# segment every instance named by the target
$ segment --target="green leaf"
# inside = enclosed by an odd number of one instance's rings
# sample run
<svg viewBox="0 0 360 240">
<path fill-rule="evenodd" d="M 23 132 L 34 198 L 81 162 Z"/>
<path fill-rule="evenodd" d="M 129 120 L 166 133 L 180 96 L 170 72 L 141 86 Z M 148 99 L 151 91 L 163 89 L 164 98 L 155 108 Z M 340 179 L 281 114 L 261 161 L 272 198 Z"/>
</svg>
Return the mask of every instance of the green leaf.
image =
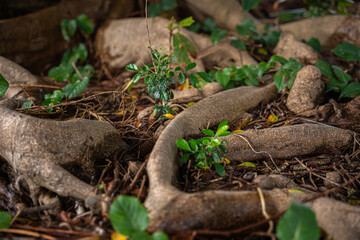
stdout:
<svg viewBox="0 0 360 240">
<path fill-rule="evenodd" d="M 226 153 L 227 151 L 226 147 L 223 145 L 219 145 L 219 150 L 220 148 L 221 152 Z"/>
<path fill-rule="evenodd" d="M 90 19 L 84 14 L 80 14 L 76 19 L 77 25 L 78 25 L 80 30 L 81 30 L 87 34 L 90 35 L 94 32 L 94 28 L 92 23 Z"/>
<path fill-rule="evenodd" d="M 279 72 L 278 70 L 274 76 L 274 81 L 275 85 L 277 88 L 279 92 L 284 88 L 286 87 L 286 83 L 285 81 L 283 72 L 280 69 Z"/>
<path fill-rule="evenodd" d="M 213 164 L 215 165 L 216 172 L 221 176 L 223 176 L 221 177 L 225 176 L 225 169 L 221 164 L 217 163 Z"/>
<path fill-rule="evenodd" d="M 70 40 L 69 34 L 71 37 L 75 34 L 77 26 L 76 20 L 70 20 L 64 19 L 61 23 L 61 32 L 63 36 L 64 39 L 69 42 Z"/>
<path fill-rule="evenodd" d="M 219 136 L 221 134 L 225 132 L 229 129 L 229 126 L 227 125 L 223 125 L 219 127 L 215 135 L 215 136 Z"/>
<path fill-rule="evenodd" d="M 176 142 L 177 147 L 181 149 L 186 151 L 193 152 L 190 147 L 190 146 L 186 140 L 182 139 L 178 139 Z"/>
<path fill-rule="evenodd" d="M 217 71 L 215 75 L 215 78 L 217 82 L 221 84 L 224 88 L 227 88 L 231 78 L 231 73 L 229 69 L 226 68 L 222 71 L 224 72 Z"/>
<path fill-rule="evenodd" d="M 135 74 L 132 79 L 132 80 L 134 84 L 138 82 L 138 81 L 142 75 L 142 73 L 138 72 L 140 73 Z"/>
<path fill-rule="evenodd" d="M 202 144 L 207 145 L 210 143 L 210 138 L 206 137 L 205 136 L 202 140 Z"/>
<path fill-rule="evenodd" d="M 347 84 L 352 78 L 349 74 L 345 73 L 342 69 L 334 65 L 332 65 L 332 69 L 333 69 L 335 74 L 340 81 L 341 82 L 345 84 L 346 86 Z"/>
<path fill-rule="evenodd" d="M 335 49 L 332 50 L 333 53 L 339 57 L 346 59 L 350 61 L 360 61 L 360 48 L 353 44 L 348 42 L 344 42 L 342 43 L 337 45 Z"/>
<path fill-rule="evenodd" d="M 228 121 L 227 120 L 222 122 L 218 125 L 218 129 L 223 127 L 224 126 L 228 125 Z"/>
<path fill-rule="evenodd" d="M 176 0 L 162 0 L 160 4 L 158 4 L 162 6 L 161 7 L 162 11 L 168 11 L 173 9 L 177 7 L 177 5 Z"/>
<path fill-rule="evenodd" d="M 279 62 L 283 65 L 287 63 L 289 61 L 287 60 L 286 59 L 282 57 L 277 55 L 273 55 L 270 59 L 268 63 L 271 65 L 276 62 Z"/>
<path fill-rule="evenodd" d="M 194 58 L 198 57 L 197 56 L 197 54 L 196 49 L 194 45 L 187 37 L 180 33 L 176 33 L 173 38 L 175 41 L 175 37 L 179 42 L 180 46 L 183 46 L 188 54 Z"/>
<path fill-rule="evenodd" d="M 212 43 L 215 45 L 225 37 L 227 33 L 227 30 L 222 30 L 218 28 L 216 28 L 211 34 L 210 38 Z"/>
<path fill-rule="evenodd" d="M 152 235 L 152 240 L 167 240 L 169 239 L 167 235 L 165 233 L 158 231 L 156 232 Z"/>
<path fill-rule="evenodd" d="M 188 141 L 189 144 L 194 151 L 198 151 L 199 148 L 196 140 L 192 139 Z"/>
<path fill-rule="evenodd" d="M 332 78 L 336 78 L 336 77 L 333 72 L 331 68 L 326 62 L 322 61 L 317 61 L 319 62 L 316 62 L 315 66 L 318 67 L 323 75 L 331 79 Z"/>
<path fill-rule="evenodd" d="M 209 74 L 204 72 L 197 72 L 196 74 L 200 77 L 205 81 L 210 83 L 214 81 L 213 80 Z"/>
<path fill-rule="evenodd" d="M 122 235 L 131 236 L 138 232 L 145 231 L 149 223 L 149 219 L 147 211 L 142 205 L 138 199 L 134 197 L 130 196 L 119 196 L 113 203 L 110 208 L 109 215 L 111 223 L 114 229 Z"/>
<path fill-rule="evenodd" d="M 230 135 L 232 133 L 230 131 L 227 131 L 223 132 L 217 135 L 217 137 L 222 137 Z"/>
<path fill-rule="evenodd" d="M 83 80 L 78 80 L 74 83 L 73 84 L 71 83 L 67 84 L 62 90 L 63 95 L 68 98 L 72 98 L 78 95 L 84 91 L 87 86 L 89 82 L 89 78 L 88 77 L 84 77 Z"/>
<path fill-rule="evenodd" d="M 207 135 L 211 137 L 214 137 L 215 135 L 213 131 L 209 129 L 202 129 L 202 132 Z"/>
<path fill-rule="evenodd" d="M 12 218 L 10 214 L 6 212 L 2 211 L 0 211 L 0 229 L 6 229 L 10 227 L 10 225 Z"/>
<path fill-rule="evenodd" d="M 214 31 L 217 27 L 216 28 L 216 24 L 214 20 L 208 17 L 204 20 L 203 25 L 203 30 L 208 33 L 210 33 Z"/>
<path fill-rule="evenodd" d="M 46 94 L 44 97 L 45 101 L 46 99 L 50 99 L 50 98 L 55 100 L 56 102 L 60 103 L 62 99 L 62 91 L 60 90 L 54 90 L 52 94 Z"/>
<path fill-rule="evenodd" d="M 195 21 L 192 16 L 189 17 L 184 19 L 179 22 L 178 26 L 181 27 L 188 27 L 192 25 Z"/>
<path fill-rule="evenodd" d="M 256 25 L 251 19 L 247 18 L 246 18 L 242 21 L 241 25 L 237 25 L 236 27 L 236 31 L 242 36 L 250 36 L 254 33 L 258 33 Z"/>
<path fill-rule="evenodd" d="M 9 86 L 9 84 L 0 72 L 0 96 L 3 96 L 6 92 Z"/>
<path fill-rule="evenodd" d="M 342 90 L 339 98 L 345 97 L 350 98 L 354 98 L 356 96 L 360 95 L 360 83 L 356 82 L 353 82 L 348 85 Z"/>
<path fill-rule="evenodd" d="M 242 3 L 243 11 L 248 11 L 255 7 L 257 5 L 262 1 L 260 0 L 243 0 Z"/>
<path fill-rule="evenodd" d="M 292 201 L 291 205 L 280 220 L 277 226 L 276 231 L 277 236 L 281 240 L 316 240 L 320 238 L 320 230 L 317 223 L 314 212 L 307 205 L 299 203 Z"/>
<path fill-rule="evenodd" d="M 260 62 L 257 67 L 256 71 L 256 75 L 260 78 L 262 78 L 264 72 L 268 70 L 269 69 L 269 65 L 265 62 Z"/>
<path fill-rule="evenodd" d="M 213 154 L 213 159 L 215 163 L 219 163 L 221 160 L 221 155 L 217 153 L 213 153 L 212 156 Z"/>
<path fill-rule="evenodd" d="M 232 39 L 231 42 L 232 45 L 237 48 L 241 50 L 246 50 L 246 44 L 243 40 L 237 39 Z"/>
<path fill-rule="evenodd" d="M 82 43 L 80 43 L 77 48 L 75 46 L 73 49 L 73 53 L 74 51 L 76 55 L 77 53 L 79 57 L 82 62 L 86 61 L 87 57 L 88 57 L 88 53 L 86 48 L 84 44 Z"/>
<path fill-rule="evenodd" d="M 304 41 L 306 44 L 310 46 L 314 49 L 320 53 L 321 51 L 321 45 L 318 39 L 316 38 L 310 38 L 309 41 L 305 42 L 307 41 Z"/>
<path fill-rule="evenodd" d="M 240 164 L 239 165 L 239 166 L 252 167 L 256 167 L 256 165 L 254 163 L 250 162 L 244 162 Z"/>
<path fill-rule="evenodd" d="M 242 67 L 243 72 L 246 74 L 245 83 L 248 85 L 253 85 L 258 86 L 259 84 L 259 82 L 257 78 L 257 74 L 256 70 L 251 69 L 249 66 L 246 65 Z"/>
<path fill-rule="evenodd" d="M 152 240 L 152 238 L 148 233 L 144 231 L 139 231 L 141 232 L 136 232 L 132 235 L 131 240 Z"/>
<path fill-rule="evenodd" d="M 64 81 L 70 78 L 70 73 L 69 73 L 67 68 L 63 65 L 59 65 L 61 66 L 55 67 L 50 69 L 48 73 L 48 77 L 54 79 L 58 81 Z"/>
<path fill-rule="evenodd" d="M 276 45 L 278 43 L 280 36 L 281 33 L 278 31 L 274 30 L 263 34 L 262 37 L 265 42 L 265 43 L 267 47 L 271 47 Z"/>
<path fill-rule="evenodd" d="M 30 101 L 26 102 L 24 102 L 21 107 L 22 108 L 27 108 L 32 106 L 32 102 Z"/>
<path fill-rule="evenodd" d="M 190 82 L 193 87 L 197 88 L 198 86 L 198 79 L 196 75 L 192 73 L 190 75 Z"/>
<path fill-rule="evenodd" d="M 178 80 L 179 84 L 183 84 L 185 81 L 185 74 L 182 72 L 180 72 L 178 78 Z"/>
<path fill-rule="evenodd" d="M 174 54 L 176 58 L 176 61 L 180 64 L 184 63 L 187 64 L 191 63 L 191 61 L 186 50 L 181 41 L 175 34 L 173 38 Z"/>
<path fill-rule="evenodd" d="M 185 71 L 188 71 L 196 67 L 196 63 L 195 63 L 191 62 L 193 63 L 188 64 L 185 69 Z"/>
<path fill-rule="evenodd" d="M 139 70 L 136 64 L 132 63 L 128 64 L 125 68 L 126 70 L 131 71 L 139 71 Z"/>
</svg>

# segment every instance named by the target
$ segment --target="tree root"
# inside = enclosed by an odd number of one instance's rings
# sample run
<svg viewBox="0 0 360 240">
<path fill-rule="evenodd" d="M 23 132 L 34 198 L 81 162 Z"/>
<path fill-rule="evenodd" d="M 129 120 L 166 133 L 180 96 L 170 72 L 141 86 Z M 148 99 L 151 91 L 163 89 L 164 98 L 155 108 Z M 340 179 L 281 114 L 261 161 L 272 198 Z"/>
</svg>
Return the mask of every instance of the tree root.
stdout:
<svg viewBox="0 0 360 240">
<path fill-rule="evenodd" d="M 201 129 L 208 125 L 212 126 L 224 120 L 234 121 L 242 111 L 246 111 L 254 107 L 264 99 L 274 97 L 276 93 L 276 89 L 272 83 L 264 88 L 244 87 L 219 93 L 200 101 L 175 117 L 161 134 L 151 154 L 147 169 L 150 181 L 150 191 L 145 203 L 150 213 L 150 228 L 169 230 L 209 228 L 214 229 L 228 229 L 247 225 L 263 219 L 258 192 L 240 192 L 210 191 L 191 194 L 181 192 L 174 187 L 178 166 L 176 140 L 186 136 L 199 133 Z M 285 148 L 283 157 L 327 151 L 333 148 L 346 148 L 352 142 L 352 132 L 335 128 L 307 124 L 285 128 L 269 129 L 269 133 L 262 138 L 263 131 L 254 131 L 242 133 L 243 136 L 249 134 L 249 141 L 253 143 L 259 151 L 263 149 L 257 147 L 256 141 L 261 142 L 261 146 L 267 146 L 266 150 L 274 154 L 283 147 Z M 337 201 L 325 198 L 320 198 L 308 203 L 315 212 L 320 226 L 334 239 L 353 239 L 360 235 L 360 209 Z M 308 194 L 287 193 L 283 191 L 264 191 L 264 195 L 268 214 L 273 215 L 285 210 L 292 200 L 303 200 L 313 196 Z M 243 149 L 248 149 L 247 143 L 243 141 L 236 141 L 235 145 L 241 145 Z M 235 151 L 235 147 L 229 146 L 230 151 Z M 295 141 L 289 143 L 289 138 L 294 138 Z M 231 134 L 229 138 L 235 138 Z"/>
<path fill-rule="evenodd" d="M 40 187 L 44 187 L 62 196 L 70 196 L 84 200 L 94 194 L 94 187 L 80 180 L 62 168 L 61 165 L 75 165 L 90 166 L 87 170 L 92 171 L 91 165 L 92 161 L 96 159 L 109 157 L 120 148 L 124 146 L 119 134 L 110 124 L 104 122 L 81 119 L 76 119 L 62 122 L 35 118 L 12 110 L 20 106 L 17 100 L 5 100 L 0 103 L 0 140 L 0 154 L 13 168 L 19 179 L 25 180 L 28 185 L 33 201 L 36 201 L 36 196 Z"/>
</svg>

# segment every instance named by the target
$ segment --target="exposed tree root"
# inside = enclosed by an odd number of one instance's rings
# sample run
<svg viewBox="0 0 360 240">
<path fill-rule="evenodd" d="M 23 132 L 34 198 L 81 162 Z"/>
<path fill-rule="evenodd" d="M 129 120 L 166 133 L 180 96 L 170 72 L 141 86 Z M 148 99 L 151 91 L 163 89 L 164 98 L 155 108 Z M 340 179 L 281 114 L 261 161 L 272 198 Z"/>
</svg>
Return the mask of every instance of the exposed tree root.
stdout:
<svg viewBox="0 0 360 240">
<path fill-rule="evenodd" d="M 39 119 L 11 110 L 18 107 L 19 103 L 15 100 L 3 100 L 0 105 L 0 154 L 13 168 L 16 174 L 20 180 L 25 180 L 29 188 L 34 202 L 40 186 L 44 187 L 62 196 L 72 196 L 80 199 L 85 200 L 93 193 L 94 189 L 93 187 L 75 177 L 60 166 L 76 164 L 90 167 L 86 170 L 93 171 L 91 162 L 98 158 L 110 157 L 115 151 L 124 146 L 119 134 L 110 124 L 104 122 L 79 119 L 61 122 L 57 121 Z"/>
<path fill-rule="evenodd" d="M 207 98 L 192 106 L 177 116 L 170 123 L 161 134 L 151 154 L 147 169 L 150 181 L 150 191 L 145 204 L 150 212 L 151 227 L 163 229 L 196 229 L 200 228 L 221 229 L 238 228 L 263 219 L 259 195 L 255 192 L 237 192 L 211 191 L 189 194 L 181 192 L 174 187 L 175 178 L 178 164 L 176 140 L 192 134 L 197 134 L 200 130 L 208 125 L 212 126 L 224 120 L 234 121 L 240 113 L 254 107 L 265 98 L 270 98 L 276 96 L 276 89 L 272 84 L 263 88 L 245 87 L 222 92 Z M 282 151 L 285 157 L 322 152 L 334 148 L 345 148 L 352 142 L 352 132 L 335 128 L 307 124 L 298 126 L 266 130 L 270 134 L 264 134 L 264 138 L 260 137 L 264 131 L 255 131 L 243 133 L 242 135 L 249 135 L 249 141 L 256 146 L 257 142 L 261 142 L 261 146 L 267 146 L 266 151 L 280 156 Z M 355 239 L 360 233 L 359 227 L 360 221 L 360 209 L 337 201 L 324 198 L 320 198 L 308 203 L 316 213 L 319 225 L 331 236 L 335 239 Z M 286 209 L 289 205 L 291 200 L 303 200 L 311 196 L 307 194 L 292 194 L 280 191 L 265 191 L 264 195 L 268 214 L 273 215 Z M 235 144 L 241 145 L 240 148 L 248 149 L 247 143 L 242 140 L 237 140 Z M 235 147 L 229 146 L 230 151 L 235 151 Z M 250 154 L 250 150 L 245 150 L 244 155 Z M 352 214 L 345 216 L 344 212 Z M 256 147 L 259 152 L 263 149 Z M 230 134 L 230 138 L 236 138 Z M 340 218 L 342 223 L 338 224 Z"/>
</svg>

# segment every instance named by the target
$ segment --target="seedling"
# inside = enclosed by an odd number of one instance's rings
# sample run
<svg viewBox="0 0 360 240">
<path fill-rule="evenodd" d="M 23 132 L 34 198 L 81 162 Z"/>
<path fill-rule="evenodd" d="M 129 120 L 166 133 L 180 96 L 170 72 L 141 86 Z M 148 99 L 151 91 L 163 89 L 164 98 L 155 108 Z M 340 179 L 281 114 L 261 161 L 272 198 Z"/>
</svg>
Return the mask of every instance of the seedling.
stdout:
<svg viewBox="0 0 360 240">
<path fill-rule="evenodd" d="M 52 106 L 61 103 L 64 98 L 72 98 L 83 92 L 89 83 L 90 78 L 94 75 L 94 69 L 91 65 L 87 64 L 84 66 L 78 65 L 79 62 L 83 63 L 87 60 L 88 52 L 84 44 L 80 43 L 79 45 L 72 48 L 72 50 L 67 50 L 63 55 L 61 62 L 58 66 L 51 68 L 48 73 L 48 77 L 62 82 L 65 81 L 69 83 L 61 90 L 56 90 L 50 94 L 46 94 L 41 106 Z M 70 20 L 64 19 L 61 24 L 61 31 L 64 39 L 69 42 L 71 36 L 72 38 L 75 34 L 78 27 L 84 34 L 89 35 L 93 33 L 94 29 L 92 24 L 86 15 L 82 14 L 75 19 Z M 32 102 L 25 102 L 22 106 L 22 108 L 31 107 Z M 47 109 L 46 112 L 52 112 L 54 109 Z"/>
<path fill-rule="evenodd" d="M 0 97 L 4 95 L 6 92 L 9 86 L 9 84 L 0 72 Z"/>
<path fill-rule="evenodd" d="M 178 139 L 175 144 L 181 149 L 185 151 L 190 152 L 183 155 L 180 160 L 180 164 L 185 164 L 188 160 L 191 155 L 193 155 L 195 160 L 195 168 L 200 168 L 205 170 L 210 169 L 214 164 L 216 172 L 221 176 L 224 176 L 225 172 L 223 165 L 221 165 L 222 159 L 222 153 L 226 153 L 226 147 L 222 144 L 229 143 L 225 140 L 219 140 L 218 137 L 226 136 L 230 134 L 229 130 L 228 121 L 223 121 L 225 122 L 220 123 L 215 134 L 211 129 L 203 129 L 202 132 L 208 136 L 201 139 L 194 140 L 194 139 L 187 141 L 183 139 Z"/>
</svg>

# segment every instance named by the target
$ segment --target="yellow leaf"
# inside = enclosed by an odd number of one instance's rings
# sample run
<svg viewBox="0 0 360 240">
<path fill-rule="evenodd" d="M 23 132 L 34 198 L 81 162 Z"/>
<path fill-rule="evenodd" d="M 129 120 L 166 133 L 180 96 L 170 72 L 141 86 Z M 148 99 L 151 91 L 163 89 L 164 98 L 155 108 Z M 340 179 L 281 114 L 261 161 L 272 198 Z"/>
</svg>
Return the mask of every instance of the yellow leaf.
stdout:
<svg viewBox="0 0 360 240">
<path fill-rule="evenodd" d="M 295 189 L 289 189 L 288 192 L 297 193 L 305 193 L 303 191 Z"/>
<path fill-rule="evenodd" d="M 244 162 L 240 164 L 239 165 L 239 166 L 254 167 L 256 167 L 254 163 L 250 162 Z"/>
<path fill-rule="evenodd" d="M 209 170 L 211 168 L 209 166 L 205 166 L 201 168 L 204 170 Z"/>
<path fill-rule="evenodd" d="M 111 236 L 111 240 L 126 240 L 127 238 L 127 237 L 117 232 L 114 232 Z"/>
<path fill-rule="evenodd" d="M 231 133 L 237 134 L 236 133 L 244 132 L 244 130 L 236 130 Z"/>
<path fill-rule="evenodd" d="M 196 103 L 194 102 L 190 102 L 186 104 L 189 106 L 190 106 Z"/>
<path fill-rule="evenodd" d="M 137 95 L 131 95 L 132 98 L 136 99 L 137 97 Z"/>
<path fill-rule="evenodd" d="M 174 115 L 170 114 L 165 114 L 164 116 L 169 119 L 175 118 L 174 117 Z"/>
<path fill-rule="evenodd" d="M 121 115 L 125 112 L 122 110 L 121 110 L 117 113 L 120 115 Z"/>
<path fill-rule="evenodd" d="M 272 116 L 271 114 L 268 118 L 268 122 L 274 123 L 279 121 L 278 117 L 277 116 L 272 114 Z"/>
<path fill-rule="evenodd" d="M 225 158 L 224 157 L 226 164 L 230 164 L 231 162 L 229 159 Z"/>
</svg>

